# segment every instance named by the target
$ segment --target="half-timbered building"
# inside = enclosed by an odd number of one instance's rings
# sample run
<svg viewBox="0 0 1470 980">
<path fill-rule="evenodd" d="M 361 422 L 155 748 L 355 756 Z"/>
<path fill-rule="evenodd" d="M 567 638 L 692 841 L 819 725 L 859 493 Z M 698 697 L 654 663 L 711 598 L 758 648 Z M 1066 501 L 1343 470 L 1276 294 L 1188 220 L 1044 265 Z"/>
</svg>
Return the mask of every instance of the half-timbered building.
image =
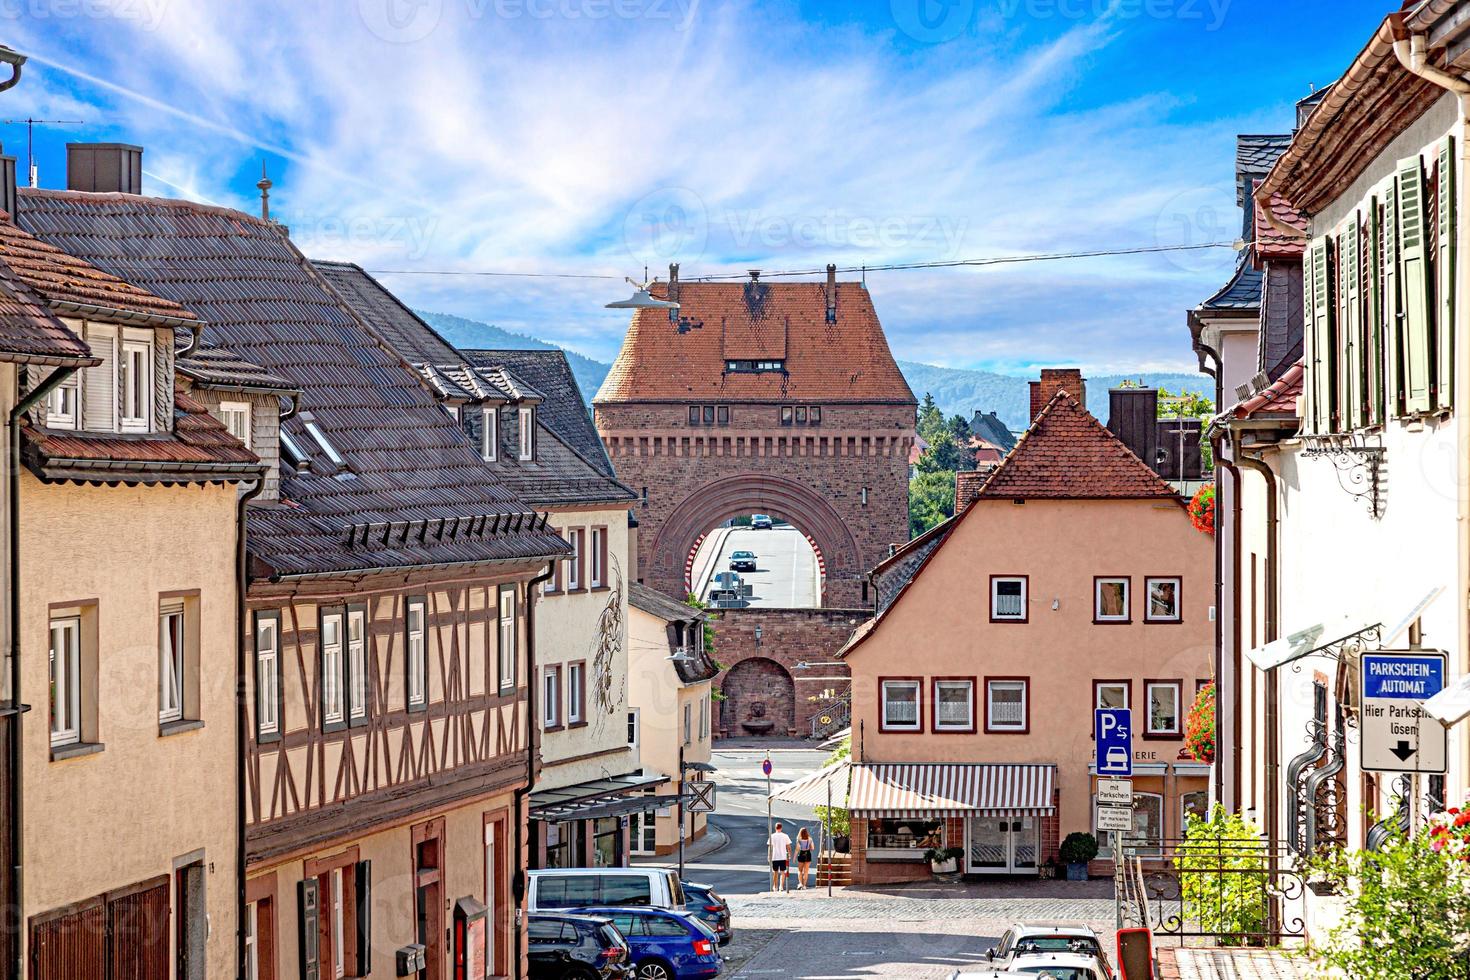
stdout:
<svg viewBox="0 0 1470 980">
<path fill-rule="evenodd" d="M 137 184 L 100 192 L 22 190 L 19 222 L 39 236 L 108 269 L 127 269 L 129 277 L 210 321 L 208 338 L 299 388 L 294 399 L 231 399 L 267 416 L 264 437 L 279 449 L 279 480 L 248 511 L 248 585 L 241 653 L 249 677 L 241 712 L 244 892 L 239 954 L 247 978 L 449 977 L 452 954 L 465 956 L 472 976 L 519 975 L 523 944 L 515 881 L 524 865 L 524 800 L 535 775 L 531 678 L 535 658 L 528 591 L 566 546 L 540 515 L 498 481 L 401 358 L 391 351 L 293 246 L 284 227 L 227 209 L 140 196 Z M 465 925 L 457 951 L 446 938 L 457 914 Z"/>
</svg>

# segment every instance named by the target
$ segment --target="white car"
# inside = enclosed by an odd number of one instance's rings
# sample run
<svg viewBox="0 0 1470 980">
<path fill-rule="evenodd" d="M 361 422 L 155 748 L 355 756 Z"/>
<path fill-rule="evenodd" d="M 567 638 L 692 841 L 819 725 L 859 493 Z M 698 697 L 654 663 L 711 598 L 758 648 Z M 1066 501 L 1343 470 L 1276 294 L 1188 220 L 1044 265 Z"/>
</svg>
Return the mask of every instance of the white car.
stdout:
<svg viewBox="0 0 1470 980">
<path fill-rule="evenodd" d="M 1004 970 L 1013 968 L 1024 959 L 1027 963 L 1028 969 L 1033 966 L 1040 968 L 1047 964 L 1030 958 L 1048 955 L 1083 957 L 1096 964 L 1097 980 L 1113 980 L 1113 973 L 1101 940 L 1095 931 L 1086 926 L 1051 922 L 1015 923 L 1003 935 L 998 946 L 987 951 L 993 968 Z M 1077 975 L 1083 980 L 1092 980 L 1087 973 Z"/>
<path fill-rule="evenodd" d="M 676 872 L 667 869 L 630 867 L 625 868 L 575 869 L 541 869 L 528 871 L 528 909 L 534 913 L 572 908 L 607 906 L 648 906 L 681 912 L 686 904 L 682 884 Z"/>
<path fill-rule="evenodd" d="M 1034 980 L 1110 980 L 1111 974 L 1105 961 L 1094 955 L 1066 953 L 1037 953 L 1018 955 L 1012 960 L 1005 975 L 1030 977 Z"/>
</svg>

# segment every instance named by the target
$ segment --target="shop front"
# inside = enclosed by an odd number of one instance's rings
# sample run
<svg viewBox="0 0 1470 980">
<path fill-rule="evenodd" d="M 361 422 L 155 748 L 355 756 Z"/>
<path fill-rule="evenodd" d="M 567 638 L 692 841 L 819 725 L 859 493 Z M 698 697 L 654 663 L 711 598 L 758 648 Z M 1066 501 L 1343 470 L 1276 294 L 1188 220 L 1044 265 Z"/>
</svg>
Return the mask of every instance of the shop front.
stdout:
<svg viewBox="0 0 1470 980">
<path fill-rule="evenodd" d="M 533 832 L 532 867 L 539 868 L 623 867 L 641 841 L 632 835 L 635 819 L 640 828 L 657 802 L 657 797 L 645 795 L 646 791 L 668 780 L 664 776 L 644 777 L 636 775 L 588 782 L 558 789 L 534 792 L 531 797 L 531 817 Z"/>
</svg>

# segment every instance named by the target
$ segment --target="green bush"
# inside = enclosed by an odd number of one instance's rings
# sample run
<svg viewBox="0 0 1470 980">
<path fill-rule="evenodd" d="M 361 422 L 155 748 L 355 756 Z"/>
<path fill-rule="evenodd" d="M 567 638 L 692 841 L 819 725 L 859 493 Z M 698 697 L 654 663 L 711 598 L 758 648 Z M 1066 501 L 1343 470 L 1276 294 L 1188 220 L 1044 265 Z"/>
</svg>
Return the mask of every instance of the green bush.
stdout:
<svg viewBox="0 0 1470 980">
<path fill-rule="evenodd" d="M 1084 832 L 1073 832 L 1066 837 L 1059 848 L 1059 859 L 1065 864 L 1084 864 L 1093 860 L 1097 855 L 1099 849 L 1097 840 L 1092 834 Z"/>
<path fill-rule="evenodd" d="M 1268 915 L 1267 889 L 1262 884 L 1268 869 L 1263 834 L 1256 825 L 1216 804 L 1207 816 L 1188 815 L 1184 844 L 1176 852 L 1175 864 L 1178 871 L 1185 919 L 1197 922 L 1202 930 L 1224 934 L 1258 934 L 1266 930 Z M 1227 936 L 1220 938 L 1222 945 L 1242 945 L 1250 939 L 1245 935 Z"/>
</svg>

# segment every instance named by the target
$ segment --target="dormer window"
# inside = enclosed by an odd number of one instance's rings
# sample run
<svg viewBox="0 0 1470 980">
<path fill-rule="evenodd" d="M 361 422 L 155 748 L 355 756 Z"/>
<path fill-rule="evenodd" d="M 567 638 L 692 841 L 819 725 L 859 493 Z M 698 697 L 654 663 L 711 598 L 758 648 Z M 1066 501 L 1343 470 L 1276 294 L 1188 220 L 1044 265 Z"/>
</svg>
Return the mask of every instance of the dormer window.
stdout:
<svg viewBox="0 0 1470 980">
<path fill-rule="evenodd" d="M 252 448 L 251 429 L 251 405 L 247 402 L 221 401 L 219 411 L 219 417 L 230 433 L 247 448 Z"/>
<path fill-rule="evenodd" d="M 483 459 L 489 462 L 497 461 L 498 456 L 498 448 L 499 434 L 498 430 L 499 412 L 496 407 L 487 407 L 482 410 L 481 445 L 481 454 Z"/>
<path fill-rule="evenodd" d="M 535 410 L 533 406 L 520 407 L 518 411 L 519 461 L 532 461 L 535 457 Z"/>
<path fill-rule="evenodd" d="M 727 360 L 726 365 L 727 372 L 744 373 L 771 372 L 784 371 L 784 360 L 754 360 L 740 359 L 738 360 Z"/>
<path fill-rule="evenodd" d="M 79 406 L 80 374 L 74 372 L 49 393 L 47 401 L 47 425 L 52 428 L 65 429 L 77 429 L 80 421 Z"/>
<path fill-rule="evenodd" d="M 121 431 L 150 431 L 152 427 L 153 375 L 153 331 L 138 331 L 125 329 L 123 333 L 119 366 L 120 413 L 119 426 Z"/>
</svg>

